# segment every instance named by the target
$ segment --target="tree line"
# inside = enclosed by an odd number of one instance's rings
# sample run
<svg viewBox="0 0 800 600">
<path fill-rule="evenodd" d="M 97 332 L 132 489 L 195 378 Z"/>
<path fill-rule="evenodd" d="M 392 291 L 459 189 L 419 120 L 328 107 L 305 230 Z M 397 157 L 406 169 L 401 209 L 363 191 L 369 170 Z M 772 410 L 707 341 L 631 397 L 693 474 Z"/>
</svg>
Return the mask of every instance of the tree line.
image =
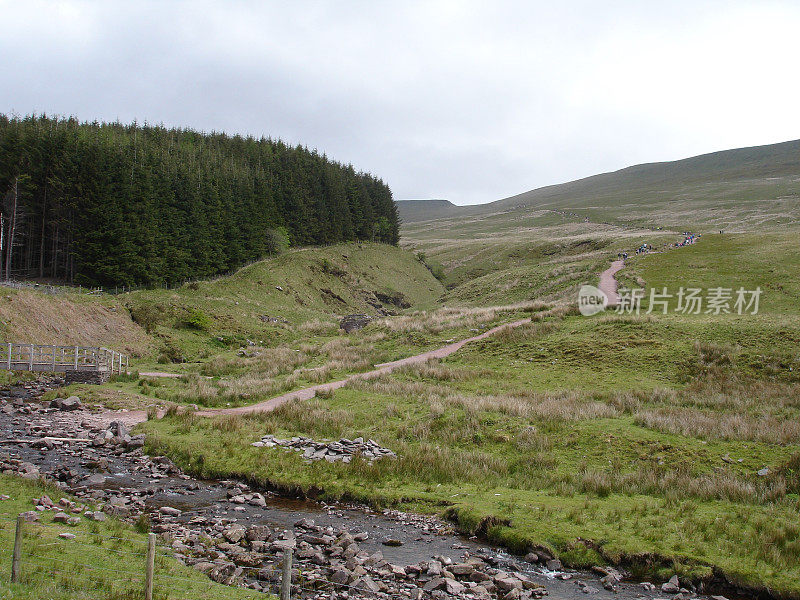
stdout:
<svg viewBox="0 0 800 600">
<path fill-rule="evenodd" d="M 88 122 L 37 115 L 22 117 L 0 117 L 0 278 L 40 278 L 76 284 L 110 286 L 155 285 L 222 274 L 278 250 L 283 245 L 318 245 L 353 240 L 369 240 L 395 244 L 400 240 L 398 216 L 389 187 L 381 180 L 301 146 L 291 147 L 281 141 L 150 125 Z"/>
</svg>

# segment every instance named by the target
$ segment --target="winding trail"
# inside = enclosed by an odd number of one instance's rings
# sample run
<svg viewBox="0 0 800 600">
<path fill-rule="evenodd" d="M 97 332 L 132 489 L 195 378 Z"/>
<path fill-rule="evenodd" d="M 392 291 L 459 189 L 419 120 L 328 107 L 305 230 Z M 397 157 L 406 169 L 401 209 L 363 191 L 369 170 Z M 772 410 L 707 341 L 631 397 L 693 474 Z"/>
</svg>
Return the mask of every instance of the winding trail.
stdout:
<svg viewBox="0 0 800 600">
<path fill-rule="evenodd" d="M 207 409 L 195 412 L 197 415 L 209 417 L 221 415 L 238 415 L 271 411 L 288 402 L 296 400 L 309 400 L 315 397 L 318 392 L 328 392 L 337 390 L 354 381 L 372 379 L 392 372 L 405 366 L 423 363 L 431 359 L 444 358 L 458 351 L 466 344 L 484 339 L 501 331 L 514 328 L 530 322 L 530 318 L 496 326 L 478 335 L 455 342 L 433 350 L 394 361 L 378 364 L 370 371 L 354 374 L 342 379 L 292 391 L 255 404 L 240 407 L 220 409 Z M 611 263 L 610 267 L 601 273 L 599 287 L 608 297 L 608 306 L 615 306 L 619 303 L 618 284 L 615 278 L 616 273 L 624 267 L 624 260 L 616 260 Z M 129 411 L 124 413 L 115 413 L 115 417 L 131 426 L 146 419 L 146 413 L 142 411 Z M 181 377 L 177 374 L 165 373 L 141 373 L 141 375 L 157 377 Z"/>
<path fill-rule="evenodd" d="M 459 350 L 466 344 L 484 339 L 501 331 L 514 328 L 530 322 L 529 318 L 497 326 L 475 336 L 461 340 L 427 352 L 390 362 L 375 365 L 375 369 L 349 376 L 344 379 L 317 385 L 286 393 L 268 400 L 251 405 L 233 408 L 219 409 L 211 409 L 195 412 L 202 416 L 229 415 L 237 415 L 261 412 L 269 412 L 287 402 L 295 400 L 310 400 L 319 392 L 333 391 L 341 388 L 353 381 L 372 379 L 409 365 L 423 363 L 431 359 L 447 357 Z"/>
<path fill-rule="evenodd" d="M 616 273 L 624 267 L 624 260 L 616 260 L 611 263 L 610 267 L 601 273 L 600 277 L 599 288 L 608 298 L 608 307 L 618 306 L 620 298 L 617 291 L 618 287 L 618 283 L 615 277 Z"/>
</svg>

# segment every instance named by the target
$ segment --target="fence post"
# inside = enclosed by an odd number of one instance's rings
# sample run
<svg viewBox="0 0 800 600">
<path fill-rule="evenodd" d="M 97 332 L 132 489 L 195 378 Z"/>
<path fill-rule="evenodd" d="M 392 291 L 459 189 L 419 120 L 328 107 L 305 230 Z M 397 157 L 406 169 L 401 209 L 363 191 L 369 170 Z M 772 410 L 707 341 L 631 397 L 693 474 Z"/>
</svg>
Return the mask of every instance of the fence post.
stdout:
<svg viewBox="0 0 800 600">
<path fill-rule="evenodd" d="M 283 554 L 282 575 L 280 593 L 280 600 L 291 600 L 291 588 L 292 566 L 292 547 L 286 547 Z"/>
<path fill-rule="evenodd" d="M 12 343 L 8 343 L 8 370 L 11 370 L 12 364 L 12 357 L 13 345 Z"/>
<path fill-rule="evenodd" d="M 11 578 L 11 583 L 17 583 L 20 577 L 21 561 L 21 556 L 22 534 L 24 519 L 23 514 L 18 514 L 16 522 L 16 527 L 13 551 L 12 557 Z"/>
<path fill-rule="evenodd" d="M 52 372 L 56 372 L 56 347 L 54 344 L 52 347 L 51 345 L 52 353 Z"/>
<path fill-rule="evenodd" d="M 33 372 L 34 356 L 34 348 L 35 348 L 34 344 L 31 344 L 30 347 L 29 366 L 29 370 Z"/>
<path fill-rule="evenodd" d="M 77 346 L 75 347 L 74 362 L 74 368 L 77 372 L 78 368 L 79 352 L 79 347 Z"/>
<path fill-rule="evenodd" d="M 155 557 L 155 533 L 148 533 L 148 546 L 147 555 L 145 588 L 145 600 L 153 600 L 154 565 Z"/>
</svg>

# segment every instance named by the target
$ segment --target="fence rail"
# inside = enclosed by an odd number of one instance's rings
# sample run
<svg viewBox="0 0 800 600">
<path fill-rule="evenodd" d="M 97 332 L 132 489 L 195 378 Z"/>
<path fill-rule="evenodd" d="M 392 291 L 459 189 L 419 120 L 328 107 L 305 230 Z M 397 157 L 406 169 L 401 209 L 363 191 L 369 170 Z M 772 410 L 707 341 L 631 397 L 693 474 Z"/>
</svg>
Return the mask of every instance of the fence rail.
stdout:
<svg viewBox="0 0 800 600">
<path fill-rule="evenodd" d="M 115 373 L 121 374 L 127 370 L 129 360 L 127 356 L 121 353 L 102 347 L 63 346 L 10 343 L 0 343 L 0 368 L 15 371 L 54 372 L 82 371 L 86 372 Z"/>
</svg>

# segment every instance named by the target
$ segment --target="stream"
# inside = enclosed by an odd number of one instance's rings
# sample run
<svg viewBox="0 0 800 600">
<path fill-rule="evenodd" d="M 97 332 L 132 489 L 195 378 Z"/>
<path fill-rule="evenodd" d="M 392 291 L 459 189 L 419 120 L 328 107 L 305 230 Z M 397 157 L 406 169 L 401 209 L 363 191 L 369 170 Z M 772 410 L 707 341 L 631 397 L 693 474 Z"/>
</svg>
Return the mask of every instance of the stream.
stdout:
<svg viewBox="0 0 800 600">
<path fill-rule="evenodd" d="M 437 598 L 465 598 L 519 600 L 542 597 L 573 599 L 589 596 L 599 599 L 701 598 L 692 588 L 670 594 L 647 582 L 608 581 L 607 573 L 566 570 L 544 558 L 534 563 L 454 532 L 449 524 L 433 517 L 387 511 L 379 512 L 363 507 L 284 497 L 266 490 L 254 490 L 242 482 L 198 480 L 185 474 L 165 457 L 147 457 L 134 441 L 127 448 L 120 435 L 99 446 L 96 442 L 42 441 L 46 437 L 93 439 L 110 431 L 122 434 L 111 423 L 123 413 L 93 412 L 82 408 L 70 411 L 46 407 L 38 398 L 51 385 L 33 384 L 0 390 L 0 468 L 6 471 L 43 475 L 85 501 L 102 505 L 105 512 L 133 522 L 143 511 L 149 515 L 153 530 L 170 543 L 177 557 L 220 582 L 246 586 L 263 591 L 275 591 L 274 569 L 279 568 L 283 546 L 292 545 L 305 587 L 298 595 L 323 598 L 373 598 L 380 597 Z M 214 549 L 199 555 L 201 534 L 223 541 Z M 479 572 L 456 578 L 448 569 L 467 571 L 466 562 Z M 342 579 L 338 589 L 327 582 L 335 574 Z"/>
</svg>

